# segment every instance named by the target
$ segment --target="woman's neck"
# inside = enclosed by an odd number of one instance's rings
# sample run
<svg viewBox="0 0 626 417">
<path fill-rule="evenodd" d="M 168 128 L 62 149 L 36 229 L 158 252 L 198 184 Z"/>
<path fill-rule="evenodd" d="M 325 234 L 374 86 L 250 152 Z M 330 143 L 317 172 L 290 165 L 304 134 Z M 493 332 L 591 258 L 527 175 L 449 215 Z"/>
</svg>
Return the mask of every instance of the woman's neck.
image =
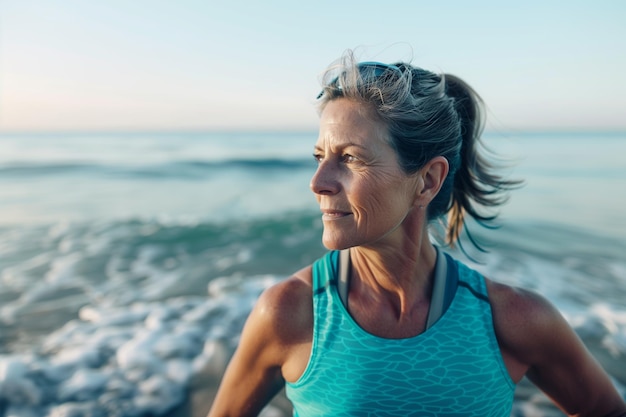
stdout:
<svg viewBox="0 0 626 417">
<path fill-rule="evenodd" d="M 387 304 L 399 315 L 407 314 L 418 304 L 429 301 L 432 291 L 432 282 L 436 260 L 436 252 L 427 235 L 409 244 L 405 241 L 401 247 L 394 245 L 379 247 L 356 247 L 351 249 L 351 265 L 350 286 L 351 296 L 361 298 L 369 298 L 371 302 Z"/>
</svg>

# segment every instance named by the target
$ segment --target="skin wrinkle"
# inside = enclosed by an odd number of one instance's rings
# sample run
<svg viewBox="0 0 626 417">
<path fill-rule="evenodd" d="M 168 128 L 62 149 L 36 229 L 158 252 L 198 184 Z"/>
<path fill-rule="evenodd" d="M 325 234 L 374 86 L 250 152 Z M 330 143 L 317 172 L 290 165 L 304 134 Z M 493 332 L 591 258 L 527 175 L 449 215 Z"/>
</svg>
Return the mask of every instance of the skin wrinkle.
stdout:
<svg viewBox="0 0 626 417">
<path fill-rule="evenodd" d="M 356 309 L 366 316 L 371 314 L 373 305 L 379 305 L 384 312 L 391 313 L 395 322 L 400 326 L 404 323 L 413 321 L 414 316 L 428 308 L 432 289 L 431 276 L 423 271 L 431 271 L 435 261 L 434 249 L 423 246 L 425 229 L 425 211 L 418 209 L 430 201 L 421 194 L 430 184 L 428 166 L 414 174 L 406 174 L 399 165 L 396 152 L 390 144 L 385 126 L 382 122 L 371 119 L 363 104 L 347 99 L 338 99 L 328 104 L 322 113 L 319 139 L 314 151 L 320 166 L 310 182 L 322 209 L 349 211 L 350 215 L 335 219 L 326 219 L 323 236 L 325 247 L 337 249 L 353 247 L 353 261 L 363 267 L 353 269 L 354 283 L 348 303 L 352 312 Z M 356 160 L 345 156 L 353 155 Z M 398 252 L 398 247 L 406 249 Z"/>
<path fill-rule="evenodd" d="M 347 234 L 351 235 L 358 234 L 361 240 L 360 244 L 374 243 L 378 239 L 384 238 L 383 231 L 395 232 L 409 213 L 413 202 L 411 196 L 415 194 L 414 187 L 406 185 L 406 175 L 399 169 L 394 151 L 382 138 L 386 134 L 380 123 L 370 121 L 355 110 L 362 106 L 350 101 L 349 112 L 333 112 L 344 100 L 337 100 L 337 103 L 330 103 L 328 108 L 322 113 L 320 136 L 316 147 L 320 158 L 320 165 L 311 182 L 311 187 L 316 194 L 318 202 L 322 208 L 333 208 L 337 205 L 344 209 L 343 205 L 349 205 L 356 224 Z M 358 141 L 365 142 L 369 132 L 377 138 L 362 159 L 353 163 L 341 163 L 342 156 L 352 149 L 347 144 Z M 328 224 L 330 230 L 328 234 L 325 227 L 324 243 L 339 248 L 357 245 L 341 243 L 340 229 Z M 354 130 L 345 129 L 351 124 L 361 128 Z M 389 206 L 393 206 L 393 212 L 389 212 Z M 356 238 L 351 236 L 348 240 Z"/>
</svg>

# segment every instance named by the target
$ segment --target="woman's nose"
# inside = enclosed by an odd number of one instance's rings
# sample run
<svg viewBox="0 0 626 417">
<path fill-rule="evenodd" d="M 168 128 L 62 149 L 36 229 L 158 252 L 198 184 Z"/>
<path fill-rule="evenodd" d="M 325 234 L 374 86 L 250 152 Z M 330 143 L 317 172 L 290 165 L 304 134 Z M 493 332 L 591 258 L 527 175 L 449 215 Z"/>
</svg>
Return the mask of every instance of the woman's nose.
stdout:
<svg viewBox="0 0 626 417">
<path fill-rule="evenodd" d="M 337 174 L 338 174 L 337 169 L 328 161 L 321 161 L 318 166 L 316 171 L 311 180 L 310 185 L 311 190 L 316 194 L 322 195 L 323 194 L 334 194 L 338 192 L 340 187 Z"/>
</svg>

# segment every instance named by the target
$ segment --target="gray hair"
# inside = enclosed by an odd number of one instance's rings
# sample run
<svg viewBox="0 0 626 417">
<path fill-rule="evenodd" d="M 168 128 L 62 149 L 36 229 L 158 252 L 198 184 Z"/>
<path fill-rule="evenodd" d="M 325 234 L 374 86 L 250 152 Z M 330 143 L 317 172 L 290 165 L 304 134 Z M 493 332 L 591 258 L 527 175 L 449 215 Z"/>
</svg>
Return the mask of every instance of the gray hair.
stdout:
<svg viewBox="0 0 626 417">
<path fill-rule="evenodd" d="M 338 98 L 346 98 L 365 104 L 387 127 L 391 146 L 395 149 L 401 168 L 408 174 L 415 173 L 434 157 L 441 156 L 446 157 L 450 168 L 447 178 L 438 194 L 428 207 L 428 220 L 440 219 L 447 213 L 446 242 L 451 245 L 458 241 L 468 214 L 486 228 L 498 215 L 481 213 L 478 209 L 492 208 L 503 204 L 507 198 L 506 192 L 519 185 L 519 181 L 506 180 L 492 172 L 495 168 L 484 155 L 485 149 L 480 140 L 484 124 L 483 102 L 477 93 L 460 78 L 447 74 L 438 74 L 401 62 L 390 65 L 378 63 L 358 63 L 350 50 L 339 61 L 328 68 L 322 79 L 323 90 L 318 97 L 318 108 L 321 113 L 329 102 Z M 479 247 L 468 233 L 470 239 L 475 246 Z"/>
</svg>

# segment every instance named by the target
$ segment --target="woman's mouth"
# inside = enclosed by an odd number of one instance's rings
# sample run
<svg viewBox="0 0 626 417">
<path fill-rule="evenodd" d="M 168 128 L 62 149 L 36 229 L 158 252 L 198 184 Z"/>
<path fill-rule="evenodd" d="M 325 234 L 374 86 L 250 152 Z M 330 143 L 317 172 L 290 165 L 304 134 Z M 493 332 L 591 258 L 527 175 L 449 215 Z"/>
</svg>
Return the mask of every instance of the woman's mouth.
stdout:
<svg viewBox="0 0 626 417">
<path fill-rule="evenodd" d="M 338 210 L 322 210 L 322 219 L 325 220 L 337 220 L 348 216 L 352 214 L 349 212 Z"/>
</svg>

